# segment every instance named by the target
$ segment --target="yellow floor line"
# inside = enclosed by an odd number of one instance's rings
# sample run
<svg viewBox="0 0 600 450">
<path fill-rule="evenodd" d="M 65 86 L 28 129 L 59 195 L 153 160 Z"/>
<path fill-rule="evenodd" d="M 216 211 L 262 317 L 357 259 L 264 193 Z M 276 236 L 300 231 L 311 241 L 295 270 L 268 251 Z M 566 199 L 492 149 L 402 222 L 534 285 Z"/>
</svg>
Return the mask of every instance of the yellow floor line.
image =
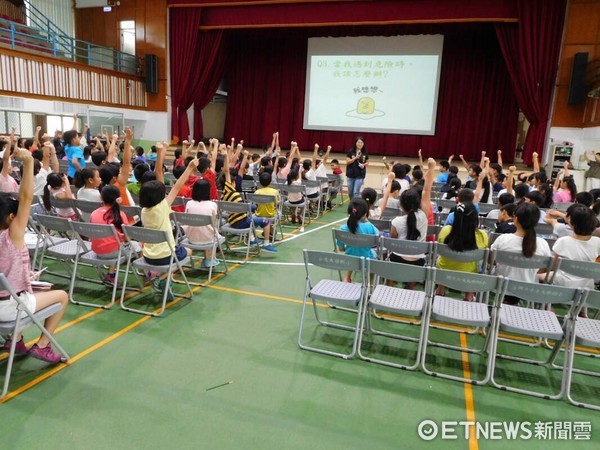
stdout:
<svg viewBox="0 0 600 450">
<path fill-rule="evenodd" d="M 466 420 L 470 422 L 475 422 L 475 413 L 472 384 L 468 383 L 464 383 L 466 415 Z M 466 378 L 471 378 L 469 361 L 468 352 L 461 352 L 463 371 L 463 376 Z M 478 442 L 475 433 L 475 427 L 471 426 L 469 429 L 469 450 L 478 450 Z M 467 337 L 465 333 L 460 333 L 460 343 L 462 348 L 467 348 Z"/>
</svg>

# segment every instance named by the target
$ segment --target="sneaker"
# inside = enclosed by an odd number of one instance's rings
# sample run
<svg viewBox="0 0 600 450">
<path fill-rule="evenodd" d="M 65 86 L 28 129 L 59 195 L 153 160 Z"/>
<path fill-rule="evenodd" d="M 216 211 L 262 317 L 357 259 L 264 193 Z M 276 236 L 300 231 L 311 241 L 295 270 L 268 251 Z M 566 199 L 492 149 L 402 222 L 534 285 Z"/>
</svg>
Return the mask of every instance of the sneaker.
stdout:
<svg viewBox="0 0 600 450">
<path fill-rule="evenodd" d="M 256 246 L 260 245 L 263 241 L 255 238 L 256 239 L 251 240 L 250 243 L 251 246 Z"/>
<path fill-rule="evenodd" d="M 103 281 L 104 284 L 112 287 L 114 285 L 115 279 L 115 273 L 108 273 L 104 276 Z"/>
<path fill-rule="evenodd" d="M 272 253 L 276 253 L 278 251 L 276 248 L 269 244 L 270 245 L 264 245 L 261 247 L 264 251 Z"/>
<path fill-rule="evenodd" d="M 61 355 L 56 353 L 52 348 L 50 344 L 43 348 L 40 347 L 36 344 L 34 344 L 29 351 L 29 355 L 37 359 L 45 361 L 51 363 L 55 364 L 60 362 L 62 358 Z"/>
<path fill-rule="evenodd" d="M 164 280 L 160 280 L 158 284 L 158 291 L 162 293 L 164 293 L 164 291 L 166 287 L 166 279 L 162 279 Z M 171 301 L 174 300 L 175 297 L 170 287 L 169 288 L 167 295 L 167 301 Z"/>
<path fill-rule="evenodd" d="M 28 353 L 28 350 L 23 340 L 23 338 L 16 343 L 15 351 L 15 355 L 24 355 Z M 11 338 L 7 338 L 4 343 L 2 349 L 3 351 L 10 352 L 11 342 L 12 344 L 12 340 Z"/>
<path fill-rule="evenodd" d="M 220 263 L 220 261 L 216 259 L 208 260 L 209 259 L 204 259 L 201 266 L 206 268 L 218 266 Z"/>
</svg>

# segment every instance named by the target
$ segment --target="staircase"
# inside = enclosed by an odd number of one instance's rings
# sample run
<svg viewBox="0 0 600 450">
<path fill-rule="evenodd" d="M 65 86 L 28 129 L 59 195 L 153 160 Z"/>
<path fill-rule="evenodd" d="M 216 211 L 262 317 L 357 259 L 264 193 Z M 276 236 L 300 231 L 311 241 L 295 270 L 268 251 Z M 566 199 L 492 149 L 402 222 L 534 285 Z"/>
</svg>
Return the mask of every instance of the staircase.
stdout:
<svg viewBox="0 0 600 450">
<path fill-rule="evenodd" d="M 72 38 L 66 34 L 48 18 L 26 0 L 25 2 L 26 13 L 28 25 L 19 22 L 6 17 L 0 17 L 0 46 L 71 61 L 120 72 L 137 75 L 142 75 L 143 68 L 142 59 L 130 54 L 124 53 L 111 48 Z"/>
</svg>

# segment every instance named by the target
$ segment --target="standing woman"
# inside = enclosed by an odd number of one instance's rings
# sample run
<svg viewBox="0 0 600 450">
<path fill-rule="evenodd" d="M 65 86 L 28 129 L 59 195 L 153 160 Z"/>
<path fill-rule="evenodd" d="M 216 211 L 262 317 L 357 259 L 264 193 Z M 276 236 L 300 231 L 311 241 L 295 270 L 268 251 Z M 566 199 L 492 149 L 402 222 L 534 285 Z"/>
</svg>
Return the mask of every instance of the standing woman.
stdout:
<svg viewBox="0 0 600 450">
<path fill-rule="evenodd" d="M 369 158 L 363 137 L 357 137 L 352 148 L 347 154 L 346 163 L 346 175 L 348 183 L 348 194 L 351 198 L 359 196 L 366 174 L 366 168 L 368 165 L 368 160 Z"/>
</svg>

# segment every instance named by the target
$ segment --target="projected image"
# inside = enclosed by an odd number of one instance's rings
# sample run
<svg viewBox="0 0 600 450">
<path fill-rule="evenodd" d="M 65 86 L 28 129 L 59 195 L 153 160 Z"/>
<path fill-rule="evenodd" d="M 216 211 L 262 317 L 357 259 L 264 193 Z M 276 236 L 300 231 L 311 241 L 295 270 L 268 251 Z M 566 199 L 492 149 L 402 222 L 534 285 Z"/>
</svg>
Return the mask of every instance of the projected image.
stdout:
<svg viewBox="0 0 600 450">
<path fill-rule="evenodd" d="M 314 38 L 323 41 L 312 47 L 309 39 L 309 60 L 307 64 L 307 82 L 305 104 L 304 129 L 363 131 L 411 134 L 434 134 L 441 55 L 443 40 L 442 36 L 404 36 L 388 38 L 377 37 L 355 38 Z M 401 41 L 403 45 L 391 45 L 403 54 L 373 54 L 376 50 L 381 51 L 383 42 L 397 44 Z M 332 50 L 339 50 L 339 54 L 322 54 Z M 354 50 L 361 54 L 343 54 Z M 371 53 L 363 47 L 371 45 Z M 347 41 L 351 45 L 336 45 Z M 356 39 L 360 39 L 360 45 L 356 45 Z"/>
</svg>

